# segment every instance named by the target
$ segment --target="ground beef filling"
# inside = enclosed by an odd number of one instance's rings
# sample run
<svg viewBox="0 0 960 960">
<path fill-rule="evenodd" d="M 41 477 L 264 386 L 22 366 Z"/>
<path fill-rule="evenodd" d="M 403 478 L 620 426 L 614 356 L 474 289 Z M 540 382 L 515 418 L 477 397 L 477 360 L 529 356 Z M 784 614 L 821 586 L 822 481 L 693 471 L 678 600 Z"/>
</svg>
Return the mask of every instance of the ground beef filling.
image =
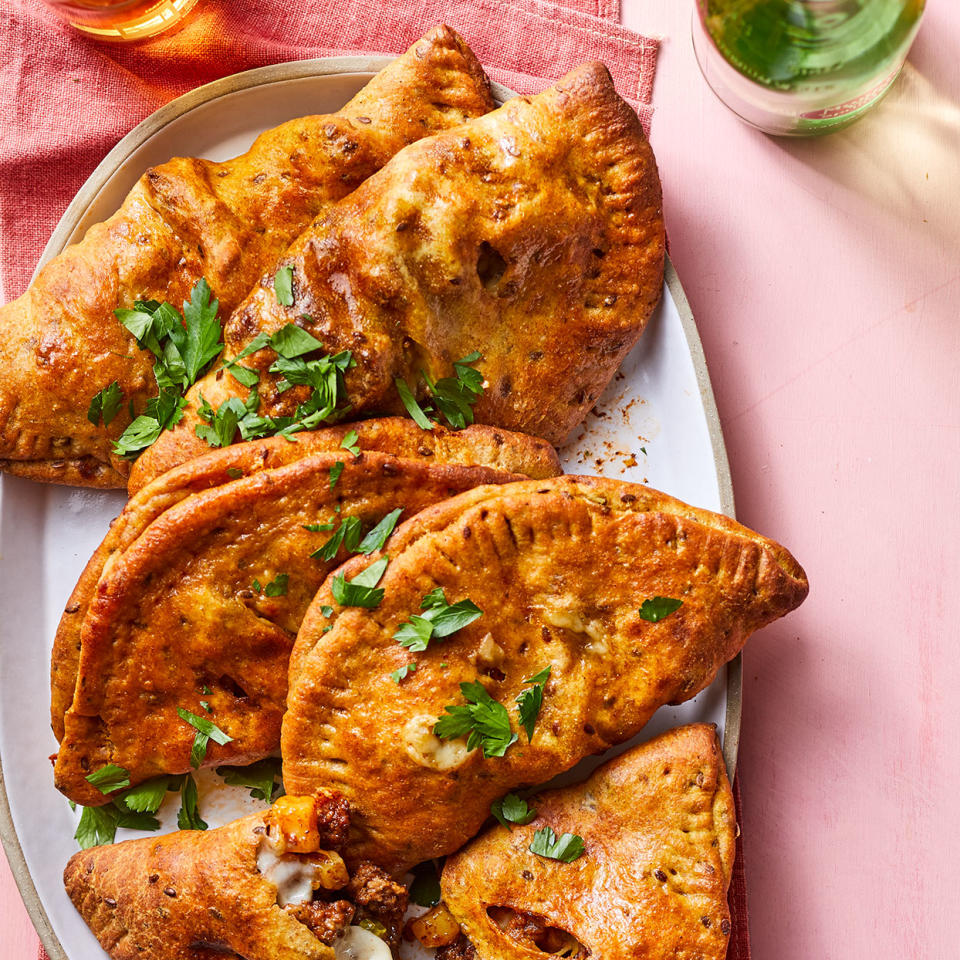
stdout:
<svg viewBox="0 0 960 960">
<path fill-rule="evenodd" d="M 450 945 L 438 947 L 435 956 L 435 960 L 476 960 L 476 952 L 471 942 L 462 934 Z"/>
</svg>

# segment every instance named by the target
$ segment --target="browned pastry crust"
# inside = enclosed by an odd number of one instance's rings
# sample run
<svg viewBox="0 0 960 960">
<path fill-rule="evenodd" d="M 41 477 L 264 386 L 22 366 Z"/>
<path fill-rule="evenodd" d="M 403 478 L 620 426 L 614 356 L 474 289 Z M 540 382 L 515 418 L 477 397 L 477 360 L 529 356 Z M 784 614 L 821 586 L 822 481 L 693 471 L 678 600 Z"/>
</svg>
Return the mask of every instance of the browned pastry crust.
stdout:
<svg viewBox="0 0 960 960">
<path fill-rule="evenodd" d="M 91 227 L 83 238 L 46 265 L 24 295 L 0 309 L 0 469 L 34 479 L 87 486 L 123 487 L 130 463 L 112 454 L 112 443 L 129 423 L 126 404 L 108 428 L 93 426 L 85 417 L 91 397 L 115 380 L 139 413 L 155 389 L 152 354 L 138 349 L 134 339 L 112 314 L 115 307 L 131 307 L 137 299 L 158 299 L 180 304 L 199 277 L 206 277 L 226 317 L 311 220 L 370 176 L 403 146 L 493 109 L 488 83 L 472 52 L 452 29 L 439 25 L 376 77 L 337 114 L 300 118 L 262 134 L 246 154 L 224 163 L 179 157 L 146 172 L 111 219 Z"/>
<path fill-rule="evenodd" d="M 251 960 L 334 960 L 334 951 L 276 903 L 276 888 L 265 880 L 256 869 L 257 851 L 264 827 L 263 814 L 252 814 L 215 830 L 182 832 L 92 848 L 73 855 L 63 874 L 68 895 L 105 950 L 116 960 L 182 960 L 195 957 L 209 960 L 225 950 Z"/>
<path fill-rule="evenodd" d="M 109 762 L 126 768 L 132 785 L 161 773 L 189 771 L 194 729 L 177 715 L 178 707 L 209 717 L 233 740 L 226 745 L 209 744 L 204 765 L 251 762 L 277 749 L 286 694 L 288 658 L 304 612 L 328 573 L 348 555 L 342 546 L 333 561 L 311 556 L 346 516 L 357 517 L 365 533 L 390 511 L 401 506 L 406 516 L 474 486 L 520 479 L 517 475 L 481 465 L 408 459 L 365 450 L 355 458 L 345 450 L 313 453 L 186 496 L 152 519 L 149 495 L 142 530 L 134 541 L 109 557 L 83 619 L 77 680 L 54 770 L 56 786 L 76 802 L 93 806 L 107 799 L 84 778 Z M 255 591 L 253 581 L 267 585 L 280 573 L 290 578 L 281 597 Z M 134 499 L 129 536 L 136 535 L 141 504 Z M 445 454 L 468 453 L 470 440 L 451 443 Z M 345 467 L 334 488 L 330 483 L 330 469 L 338 462 Z M 277 453 L 277 444 L 253 444 L 252 460 L 267 446 Z M 305 524 L 332 524 L 330 531 L 309 531 Z M 121 523 L 118 539 L 127 540 L 127 523 Z M 159 499 L 173 499 L 169 491 L 159 491 Z"/>
<path fill-rule="evenodd" d="M 571 934 L 592 956 L 606 960 L 666 960 L 681 957 L 724 960 L 731 926 L 726 899 L 735 851 L 735 812 L 720 747 L 712 725 L 697 724 L 673 729 L 601 766 L 585 783 L 533 796 L 528 803 L 539 815 L 527 826 L 493 827 L 447 861 L 440 881 L 444 900 L 482 960 L 542 960 L 544 952 L 536 946 L 537 929 L 547 928 Z M 545 827 L 583 837 L 586 852 L 570 864 L 544 858 L 528 851 L 535 832 Z M 511 917 L 530 917 L 533 936 L 524 936 L 520 926 L 503 922 Z"/>
<path fill-rule="evenodd" d="M 351 349 L 358 365 L 346 375 L 347 393 L 356 411 L 404 412 L 393 380 L 399 376 L 413 386 L 425 369 L 433 380 L 452 374 L 452 362 L 477 348 L 488 387 L 475 410 L 478 420 L 561 442 L 592 406 L 643 329 L 661 294 L 664 250 L 661 192 L 655 161 L 635 113 L 618 96 L 603 64 L 582 65 L 538 97 L 518 97 L 489 115 L 403 150 L 381 171 L 305 231 L 280 261 L 293 268 L 294 306 L 280 306 L 268 281 L 253 291 L 229 319 L 225 335 L 227 356 L 237 355 L 258 333 L 273 333 L 290 321 L 305 325 L 332 352 Z M 194 433 L 196 410 L 192 405 L 179 426 L 165 434 L 140 460 L 150 477 L 203 450 Z M 308 388 L 277 392 L 273 350 L 263 349 L 245 361 L 259 370 L 263 413 L 289 416 Z M 243 391 L 231 377 L 207 378 L 196 387 L 214 406 Z"/>
<path fill-rule="evenodd" d="M 219 450 L 213 450 L 167 473 L 134 494 L 83 571 L 67 603 L 54 640 L 51 662 L 51 724 L 58 741 L 64 737 L 64 715 L 74 698 L 81 643 L 81 628 L 100 577 L 112 557 L 129 547 L 149 525 L 166 510 L 192 494 L 228 483 L 239 476 L 276 468 L 317 452 L 336 451 L 348 431 L 356 429 L 360 448 L 423 463 L 455 463 L 487 466 L 503 472 L 538 478 L 553 477 L 561 472 L 556 452 L 545 441 L 476 424 L 458 432 L 438 427 L 427 433 L 406 418 L 382 418 L 297 434 L 296 444 L 279 437 L 238 444 Z"/>
<path fill-rule="evenodd" d="M 784 548 L 725 517 L 691 507 L 647 487 L 598 478 L 562 477 L 473 490 L 423 512 L 397 530 L 384 549 L 391 559 L 380 585 L 386 594 L 377 609 L 341 608 L 334 602 L 328 578 L 305 616 L 291 660 L 291 683 L 282 735 L 285 783 L 292 792 L 306 792 L 326 782 L 346 796 L 354 815 L 348 856 L 375 861 L 392 873 L 456 849 L 480 828 L 494 799 L 518 785 L 542 783 L 583 758 L 634 736 L 660 705 L 688 700 L 704 688 L 754 631 L 791 610 L 803 600 L 809 587 L 801 567 Z M 493 699 L 506 706 L 520 740 L 501 758 L 484 759 L 478 749 L 468 753 L 463 740 L 440 743 L 430 732 L 447 705 L 464 703 L 459 683 L 480 681 Z M 400 624 L 419 611 L 421 598 L 440 585 L 451 603 L 468 596 L 484 613 L 477 621 L 413 656 L 392 637 Z M 514 701 L 531 677 L 549 665 L 552 671 L 531 745 L 520 730 Z M 656 595 L 683 599 L 681 608 L 656 624 L 639 617 L 641 602 Z M 413 659 L 419 666 L 398 687 L 387 674 Z M 377 557 L 351 559 L 338 572 L 350 579 Z M 331 620 L 322 615 L 323 605 L 334 607 Z"/>
<path fill-rule="evenodd" d="M 329 945 L 355 916 L 375 918 L 389 929 L 398 928 L 406 903 L 406 891 L 369 864 L 361 865 L 341 888 L 319 889 L 312 901 L 279 906 L 277 886 L 258 869 L 258 853 L 262 850 L 267 830 L 274 836 L 276 806 L 209 831 L 185 831 L 92 848 L 73 855 L 63 874 L 68 895 L 105 950 L 116 960 L 215 960 L 225 954 L 251 960 L 334 960 L 335 952 Z M 321 836 L 315 838 L 322 850 L 336 850 Z M 330 798 L 315 797 L 318 807 Z"/>
</svg>

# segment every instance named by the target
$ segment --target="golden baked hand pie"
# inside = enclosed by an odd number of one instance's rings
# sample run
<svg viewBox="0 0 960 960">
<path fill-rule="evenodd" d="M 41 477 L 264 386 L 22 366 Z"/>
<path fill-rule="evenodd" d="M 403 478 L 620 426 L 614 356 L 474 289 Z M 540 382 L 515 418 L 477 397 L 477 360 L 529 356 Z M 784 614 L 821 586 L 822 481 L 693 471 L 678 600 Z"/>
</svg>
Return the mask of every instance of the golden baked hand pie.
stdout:
<svg viewBox="0 0 960 960">
<path fill-rule="evenodd" d="M 255 813 L 210 831 L 185 831 L 88 849 L 73 855 L 64 872 L 64 883 L 70 898 L 107 953 L 115 960 L 212 960 L 225 954 L 251 960 L 331 960 L 353 956 L 365 960 L 390 960 L 398 943 L 407 897 L 406 890 L 368 862 L 348 871 L 339 854 L 350 813 L 338 794 L 322 792 L 310 797 L 282 797 L 267 812 Z M 382 932 L 382 940 L 368 928 Z"/>
<path fill-rule="evenodd" d="M 146 172 L 111 219 L 90 228 L 82 241 L 71 246 L 43 268 L 26 293 L 0 310 L 0 469 L 38 480 L 104 487 L 123 487 L 130 463 L 112 453 L 112 443 L 130 422 L 126 404 L 132 400 L 138 414 L 155 391 L 152 353 L 141 349 L 112 312 L 150 298 L 179 304 L 203 276 L 220 302 L 221 317 L 226 317 L 309 222 L 378 169 L 404 145 L 492 109 L 488 83 L 476 58 L 452 29 L 439 25 L 376 77 L 337 114 L 296 119 L 262 134 L 246 154 L 223 163 L 179 157 Z M 95 426 L 86 417 L 91 398 L 115 380 L 123 390 L 124 403 L 109 427 Z"/>
<path fill-rule="evenodd" d="M 63 738 L 65 713 L 74 698 L 81 643 L 81 628 L 104 567 L 135 541 L 146 528 L 166 510 L 192 494 L 228 483 L 237 478 L 294 462 L 314 453 L 339 450 L 345 435 L 353 429 L 358 433 L 357 445 L 364 450 L 421 462 L 488 466 L 503 472 L 544 479 L 561 473 L 556 452 L 545 441 L 477 424 L 457 432 L 439 427 L 426 433 L 408 419 L 393 417 L 340 425 L 298 434 L 294 443 L 280 437 L 243 443 L 210 452 L 162 475 L 132 497 L 83 571 L 67 603 L 54 640 L 51 662 L 51 724 L 58 741 Z"/>
<path fill-rule="evenodd" d="M 280 305 L 269 279 L 247 297 L 225 325 L 225 355 L 236 356 L 259 335 L 272 335 L 292 321 L 305 326 L 331 354 L 350 349 L 357 366 L 346 373 L 346 392 L 356 414 L 404 411 L 395 381 L 400 377 L 424 399 L 422 371 L 434 382 L 453 374 L 453 362 L 477 350 L 487 388 L 474 409 L 477 420 L 561 442 L 583 418 L 639 336 L 663 289 L 664 234 L 660 186 L 655 161 L 635 113 L 617 94 L 603 64 L 580 66 L 538 97 L 518 97 L 487 116 L 410 146 L 301 235 L 279 262 L 293 270 L 293 304 Z M 136 470 L 149 478 L 204 450 L 195 433 L 196 407 L 191 405 L 179 425 L 166 433 L 141 457 Z M 260 374 L 261 415 L 288 416 L 309 394 L 307 386 L 278 392 L 274 350 L 264 347 L 244 360 Z M 232 377 L 205 377 L 188 395 L 195 406 L 200 392 L 213 407 L 247 392 Z"/>
<path fill-rule="evenodd" d="M 384 598 L 373 610 L 341 605 L 334 594 L 379 558 L 354 557 L 323 585 L 303 620 L 291 661 L 290 690 L 282 734 L 284 782 L 291 792 L 309 792 L 323 782 L 344 793 L 354 814 L 348 857 L 371 859 L 393 873 L 457 849 L 481 827 L 495 798 L 518 786 L 542 783 L 588 756 L 633 737 L 661 704 L 684 702 L 704 688 L 754 631 L 798 606 L 809 588 L 801 567 L 784 548 L 727 518 L 689 506 L 647 487 L 598 478 L 561 477 L 472 490 L 420 513 L 397 530 L 383 549 L 390 560 L 379 582 Z M 483 616 L 414 654 L 394 637 L 409 637 L 438 587 L 450 605 L 469 598 Z M 529 733 L 520 720 L 536 701 L 538 687 L 542 700 Z M 398 685 L 389 675 L 410 662 L 417 665 Z"/>
<path fill-rule="evenodd" d="M 133 785 L 158 774 L 188 772 L 196 730 L 179 710 L 210 720 L 232 740 L 208 745 L 202 764 L 246 763 L 277 749 L 286 694 L 288 657 L 303 614 L 328 573 L 354 549 L 376 549 L 361 540 L 394 510 L 404 517 L 473 486 L 519 479 L 517 474 L 457 461 L 472 454 L 470 439 L 461 437 L 416 460 L 361 449 L 357 457 L 345 450 L 313 452 L 273 468 L 260 470 L 182 498 L 153 518 L 149 495 L 142 519 L 140 497 L 130 503 L 131 521 L 120 521 L 118 550 L 106 561 L 81 627 L 77 680 L 55 766 L 55 784 L 74 801 L 92 806 L 107 800 L 85 777 L 111 763 L 125 768 Z M 248 457 L 256 463 L 261 451 L 278 454 L 278 444 L 256 444 Z M 211 479 L 216 467 L 203 463 L 199 479 Z M 332 540 L 329 554 L 316 553 Z M 224 450 L 224 462 L 239 461 Z"/>
<path fill-rule="evenodd" d="M 720 960 L 726 956 L 731 922 L 726 900 L 735 852 L 735 811 L 720 747 L 712 725 L 697 724 L 674 729 L 604 764 L 583 784 L 538 794 L 526 801 L 537 815 L 528 825 L 494 826 L 447 861 L 441 879 L 442 897 L 481 960 L 541 960 L 553 944 L 562 943 L 570 949 L 563 956 L 609 960 L 671 960 L 678 957 Z M 529 849 L 547 828 L 558 838 L 568 833 L 583 840 L 584 853 L 570 862 L 537 855 Z"/>
</svg>

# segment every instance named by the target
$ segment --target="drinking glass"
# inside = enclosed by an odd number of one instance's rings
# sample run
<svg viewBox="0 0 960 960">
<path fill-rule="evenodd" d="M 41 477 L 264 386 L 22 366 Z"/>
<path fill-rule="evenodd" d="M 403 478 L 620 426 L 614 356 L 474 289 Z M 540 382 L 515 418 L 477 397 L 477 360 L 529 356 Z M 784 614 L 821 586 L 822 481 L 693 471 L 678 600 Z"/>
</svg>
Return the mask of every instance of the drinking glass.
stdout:
<svg viewBox="0 0 960 960">
<path fill-rule="evenodd" d="M 49 5 L 73 27 L 98 39 L 119 42 L 126 42 L 145 39 L 180 25 L 197 0 L 45 0 Z"/>
<path fill-rule="evenodd" d="M 693 20 L 693 46 L 705 79 L 719 98 L 743 120 L 773 135 L 806 136 L 828 133 L 846 126 L 879 102 L 898 75 L 920 23 L 926 0 L 697 0 Z"/>
</svg>

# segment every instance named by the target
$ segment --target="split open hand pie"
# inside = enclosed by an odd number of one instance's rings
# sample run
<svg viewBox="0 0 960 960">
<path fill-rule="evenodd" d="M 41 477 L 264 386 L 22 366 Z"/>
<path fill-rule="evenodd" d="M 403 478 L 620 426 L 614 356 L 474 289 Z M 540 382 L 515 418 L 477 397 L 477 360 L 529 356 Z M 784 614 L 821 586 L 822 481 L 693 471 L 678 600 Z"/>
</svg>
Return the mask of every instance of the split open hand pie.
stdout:
<svg viewBox="0 0 960 960">
<path fill-rule="evenodd" d="M 63 874 L 67 893 L 112 960 L 213 960 L 226 954 L 250 960 L 341 960 L 391 960 L 391 946 L 397 947 L 407 898 L 406 889 L 369 863 L 348 870 L 339 854 L 350 818 L 347 806 L 340 796 L 325 790 L 313 796 L 282 797 L 269 809 L 205 832 L 187 831 L 92 848 L 73 855 Z"/>
<path fill-rule="evenodd" d="M 717 736 L 710 725 L 696 724 L 672 730 L 601 765 L 585 783 L 536 795 L 525 800 L 536 816 L 527 823 L 493 827 L 446 861 L 441 880 L 442 898 L 480 960 L 542 960 L 553 944 L 564 944 L 566 957 L 611 960 L 671 960 L 678 957 L 720 960 L 726 956 L 731 924 L 726 898 L 732 872 L 736 831 L 734 804 Z M 530 852 L 548 828 L 559 839 L 566 833 L 583 841 L 583 854 L 568 862 Z"/>
</svg>

